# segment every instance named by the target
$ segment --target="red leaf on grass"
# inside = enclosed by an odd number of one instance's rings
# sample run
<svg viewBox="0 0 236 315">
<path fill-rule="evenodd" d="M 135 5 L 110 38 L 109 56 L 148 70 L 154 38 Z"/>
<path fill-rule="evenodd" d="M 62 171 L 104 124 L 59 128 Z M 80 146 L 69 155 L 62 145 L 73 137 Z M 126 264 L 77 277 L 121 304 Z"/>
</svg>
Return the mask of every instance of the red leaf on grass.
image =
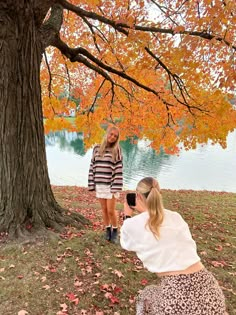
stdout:
<svg viewBox="0 0 236 315">
<path fill-rule="evenodd" d="M 109 297 L 109 298 L 112 303 L 115 304 L 119 304 L 119 302 L 120 302 L 118 298 L 112 295 Z"/>
<path fill-rule="evenodd" d="M 223 247 L 221 245 L 217 245 L 215 248 L 215 250 L 220 251 L 222 251 Z"/>
<path fill-rule="evenodd" d="M 108 292 L 106 292 L 105 295 L 106 298 L 110 300 L 112 304 L 119 304 L 119 302 L 120 302 L 118 298 L 112 295 L 112 293 Z"/>
<path fill-rule="evenodd" d="M 73 300 L 71 301 L 76 305 L 78 305 L 79 301 L 79 300 L 80 299 L 76 298 Z"/>
<path fill-rule="evenodd" d="M 78 296 L 73 293 L 67 293 L 66 296 L 70 301 L 76 300 L 74 299 Z"/>
<path fill-rule="evenodd" d="M 142 285 L 146 285 L 148 282 L 148 280 L 144 279 L 142 279 L 141 282 Z"/>
<path fill-rule="evenodd" d="M 210 262 L 214 267 L 218 268 L 216 267 L 223 267 L 227 265 L 228 264 L 224 261 L 212 261 Z"/>
<path fill-rule="evenodd" d="M 117 294 L 123 291 L 122 290 L 120 287 L 115 287 L 114 290 L 114 294 Z"/>
<path fill-rule="evenodd" d="M 109 289 L 109 285 L 108 284 L 104 284 L 100 286 L 100 290 L 103 291 L 107 291 Z"/>
</svg>

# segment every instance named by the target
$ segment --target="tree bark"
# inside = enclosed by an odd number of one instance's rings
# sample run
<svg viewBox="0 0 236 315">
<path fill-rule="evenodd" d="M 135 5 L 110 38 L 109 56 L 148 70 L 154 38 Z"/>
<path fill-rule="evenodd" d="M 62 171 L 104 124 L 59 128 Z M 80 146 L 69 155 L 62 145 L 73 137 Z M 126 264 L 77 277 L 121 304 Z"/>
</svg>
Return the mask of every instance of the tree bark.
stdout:
<svg viewBox="0 0 236 315">
<path fill-rule="evenodd" d="M 0 232 L 7 232 L 12 236 L 19 236 L 27 234 L 27 226 L 32 225 L 32 232 L 50 227 L 58 230 L 64 225 L 73 222 L 72 218 L 65 216 L 63 209 L 57 204 L 51 189 L 47 166 L 44 135 L 40 79 L 40 66 L 42 55 L 44 49 L 40 39 L 39 29 L 37 25 L 33 10 L 33 1 L 16 1 L 8 0 L 0 5 L 0 104 L 1 108 L 0 121 Z"/>
</svg>

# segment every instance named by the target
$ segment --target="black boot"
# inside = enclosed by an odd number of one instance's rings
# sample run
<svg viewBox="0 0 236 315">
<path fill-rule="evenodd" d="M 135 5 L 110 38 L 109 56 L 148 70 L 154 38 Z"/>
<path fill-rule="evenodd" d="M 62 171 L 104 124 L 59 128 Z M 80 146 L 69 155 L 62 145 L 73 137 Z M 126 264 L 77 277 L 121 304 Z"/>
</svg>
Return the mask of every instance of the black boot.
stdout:
<svg viewBox="0 0 236 315">
<path fill-rule="evenodd" d="M 112 230 L 111 227 L 106 227 L 105 236 L 104 235 L 105 239 L 105 240 L 110 241 L 111 239 Z"/>
<path fill-rule="evenodd" d="M 113 228 L 111 235 L 111 242 L 115 244 L 118 244 L 119 243 L 118 234 L 118 229 L 117 228 Z"/>
</svg>

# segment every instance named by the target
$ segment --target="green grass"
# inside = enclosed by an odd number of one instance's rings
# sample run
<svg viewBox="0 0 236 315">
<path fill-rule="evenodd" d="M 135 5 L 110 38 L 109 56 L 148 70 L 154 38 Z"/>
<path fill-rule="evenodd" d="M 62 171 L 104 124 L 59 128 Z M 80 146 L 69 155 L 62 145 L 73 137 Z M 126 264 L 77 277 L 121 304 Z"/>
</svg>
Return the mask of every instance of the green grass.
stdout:
<svg viewBox="0 0 236 315">
<path fill-rule="evenodd" d="M 77 118 L 73 117 L 62 117 L 73 125 L 75 125 L 75 119 Z M 61 118 L 59 116 L 55 116 L 55 118 Z M 44 123 L 47 119 L 45 118 L 43 119 Z"/>
<path fill-rule="evenodd" d="M 156 276 L 143 269 L 141 264 L 134 254 L 126 252 L 118 246 L 108 243 L 102 239 L 101 211 L 97 202 L 92 193 L 88 193 L 85 188 L 69 187 L 52 187 L 58 202 L 64 206 L 80 212 L 92 221 L 92 226 L 79 231 L 69 227 L 59 238 L 33 244 L 0 243 L 0 314 L 9 315 L 18 314 L 22 309 L 33 315 L 57 315 L 68 314 L 72 315 L 85 314 L 111 314 L 130 315 L 135 314 L 135 307 L 134 298 L 145 285 L 158 282 Z M 215 275 L 221 286 L 225 295 L 229 314 L 236 314 L 235 247 L 235 224 L 236 194 L 186 191 L 174 191 L 164 190 L 163 195 L 165 207 L 180 212 L 188 223 L 198 246 L 198 251 L 206 267 Z M 121 202 L 125 196 L 123 194 L 117 208 L 119 214 L 122 207 Z M 63 309 L 68 311 L 63 313 Z"/>
</svg>

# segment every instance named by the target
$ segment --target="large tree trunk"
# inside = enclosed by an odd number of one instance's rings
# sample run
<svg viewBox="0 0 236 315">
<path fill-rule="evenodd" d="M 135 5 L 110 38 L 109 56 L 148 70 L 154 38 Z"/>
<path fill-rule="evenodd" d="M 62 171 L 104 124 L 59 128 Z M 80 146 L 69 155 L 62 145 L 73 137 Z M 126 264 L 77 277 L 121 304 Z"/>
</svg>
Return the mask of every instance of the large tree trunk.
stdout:
<svg viewBox="0 0 236 315">
<path fill-rule="evenodd" d="M 24 4 L 24 8 L 20 8 L 18 1 L 9 1 L 15 8 L 11 10 L 6 10 L 0 7 L 0 104 L 1 108 L 0 121 L 0 230 L 15 236 L 25 234 L 27 225 L 31 224 L 34 230 L 40 230 L 48 227 L 57 228 L 69 222 L 68 217 L 64 216 L 64 211 L 55 200 L 51 188 L 47 168 L 41 98 L 40 75 L 40 66 L 43 50 L 40 40 L 39 32 L 35 24 L 33 11 L 31 9 L 32 1 L 28 1 L 28 5 Z"/>
</svg>

